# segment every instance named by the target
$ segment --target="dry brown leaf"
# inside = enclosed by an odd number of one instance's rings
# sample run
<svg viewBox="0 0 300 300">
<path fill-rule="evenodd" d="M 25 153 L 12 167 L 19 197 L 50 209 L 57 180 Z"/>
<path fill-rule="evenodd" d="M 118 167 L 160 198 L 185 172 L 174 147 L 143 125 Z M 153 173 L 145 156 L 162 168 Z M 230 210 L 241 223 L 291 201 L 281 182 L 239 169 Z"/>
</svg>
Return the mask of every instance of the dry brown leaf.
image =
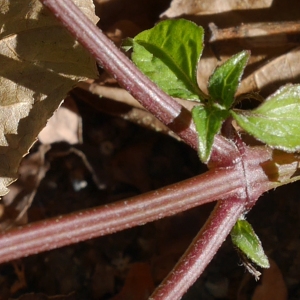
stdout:
<svg viewBox="0 0 300 300">
<path fill-rule="evenodd" d="M 25 268 L 23 262 L 20 260 L 15 260 L 17 261 L 13 261 L 12 263 L 17 279 L 10 288 L 10 292 L 12 296 L 13 295 L 19 291 L 27 287 L 26 277 L 25 272 Z"/>
<path fill-rule="evenodd" d="M 118 47 L 121 46 L 122 40 L 129 37 L 133 37 L 138 34 L 141 30 L 141 28 L 135 24 L 135 23 L 130 20 L 122 20 L 118 21 L 109 28 L 106 32 L 107 35 Z"/>
<path fill-rule="evenodd" d="M 126 299 L 137 300 L 147 300 L 154 288 L 154 285 L 151 273 L 150 266 L 145 263 L 136 263 L 131 266 L 123 287 L 120 293 L 110 300 L 122 300 Z"/>
<path fill-rule="evenodd" d="M 299 65 L 300 55 L 300 47 L 299 47 L 283 55 L 278 57 L 264 65 L 256 71 L 242 81 L 238 92 L 249 92 L 255 90 L 263 90 L 267 95 L 275 91 L 283 84 L 299 81 L 300 77 L 300 69 Z"/>
<path fill-rule="evenodd" d="M 273 0 L 258 0 L 260 1 L 246 0 L 242 1 L 238 0 L 229 0 L 225 1 L 213 0 L 173 0 L 169 9 L 163 13 L 163 17 L 173 18 L 184 14 L 193 15 L 199 15 L 214 14 L 234 10 L 242 10 L 253 9 L 266 8 L 272 5 Z"/>
<path fill-rule="evenodd" d="M 41 181 L 49 169 L 49 163 L 45 161 L 45 154 L 51 149 L 50 145 L 40 145 L 37 151 L 28 156 L 24 159 L 22 161 L 19 168 L 20 179 L 12 184 L 10 187 L 10 192 L 3 197 L 2 202 L 5 209 L 1 221 L 0 228 L 2 231 L 16 225 L 23 225 L 28 222 L 27 211 L 31 205 Z"/>
<path fill-rule="evenodd" d="M 96 76 L 96 67 L 93 59 L 69 34 L 38 0 L 0 0 L 0 58 L 1 62 L 0 77 L 0 174 L 0 196 L 8 192 L 7 186 L 16 179 L 18 167 L 21 159 L 28 151 L 39 133 L 67 93 L 77 81 L 87 77 L 92 78 Z M 98 20 L 93 11 L 94 6 L 91 0 L 76 0 L 75 2 L 88 16 L 94 23 Z"/>
<path fill-rule="evenodd" d="M 263 272 L 262 283 L 255 290 L 253 295 L 252 300 L 286 300 L 288 296 L 287 293 L 287 289 L 280 270 L 277 265 L 274 261 L 270 260 L 270 265 L 272 266 L 268 269 L 265 269 Z"/>
<path fill-rule="evenodd" d="M 39 133 L 38 138 L 41 143 L 45 144 L 49 144 L 62 141 L 66 142 L 70 144 L 76 144 L 81 143 L 82 139 L 81 134 L 81 118 L 78 111 L 76 104 L 72 98 L 68 97 L 63 104 L 54 114 L 49 120 L 45 128 Z"/>
<path fill-rule="evenodd" d="M 81 88 L 73 91 L 77 98 L 77 99 L 81 99 L 99 111 L 105 112 L 105 113 L 119 116 L 129 121 L 150 129 L 167 134 L 179 140 L 179 137 L 150 113 L 145 110 L 126 90 L 121 88 L 104 86 L 91 81 L 90 82 L 84 81 L 86 82 L 80 82 L 77 86 Z M 180 103 L 187 108 L 190 109 L 194 106 L 192 102 L 179 99 L 175 99 Z M 94 95 L 98 95 L 101 97 L 101 101 L 96 97 Z M 93 92 L 93 95 L 86 93 L 85 91 Z"/>
<path fill-rule="evenodd" d="M 227 41 L 228 45 L 227 47 L 231 46 L 231 48 L 237 44 L 246 49 L 253 49 L 257 48 L 266 50 L 266 48 L 272 49 L 274 53 L 274 48 L 282 48 L 291 49 L 291 48 L 299 45 L 300 26 L 299 21 L 291 21 L 289 22 L 267 22 L 251 23 L 245 24 L 243 23 L 237 26 L 226 28 L 220 28 L 215 24 L 213 22 L 209 23 L 210 38 L 209 40 L 210 44 L 226 42 Z M 217 46 L 221 51 L 224 47 L 224 43 Z"/>
<path fill-rule="evenodd" d="M 74 293 L 72 293 L 68 295 L 61 295 L 49 296 L 42 293 L 30 293 L 23 295 L 16 299 L 17 300 L 74 300 L 78 299 L 78 295 L 77 295 Z"/>
</svg>

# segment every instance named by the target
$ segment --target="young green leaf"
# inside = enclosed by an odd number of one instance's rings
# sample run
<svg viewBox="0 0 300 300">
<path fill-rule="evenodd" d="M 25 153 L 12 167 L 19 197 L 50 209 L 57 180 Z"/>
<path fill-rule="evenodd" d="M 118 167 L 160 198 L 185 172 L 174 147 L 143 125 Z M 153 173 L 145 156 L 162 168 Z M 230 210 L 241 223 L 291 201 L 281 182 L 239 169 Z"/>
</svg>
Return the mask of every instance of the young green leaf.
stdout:
<svg viewBox="0 0 300 300">
<path fill-rule="evenodd" d="M 246 220 L 240 219 L 236 223 L 231 232 L 231 236 L 233 244 L 247 256 L 251 260 L 257 265 L 263 268 L 269 268 L 270 266 L 267 256 L 266 256 L 262 247 L 261 242 L 258 237 L 255 233 L 252 227 Z"/>
<path fill-rule="evenodd" d="M 272 147 L 286 151 L 294 152 L 300 149 L 300 84 L 296 85 L 288 85 L 281 88 L 264 102 L 257 108 L 251 111 L 230 111 L 233 117 L 241 127 L 256 138 Z"/>
<path fill-rule="evenodd" d="M 153 28 L 142 32 L 135 37 L 132 41 L 133 50 L 132 59 L 139 69 L 145 74 L 170 96 L 193 100 L 202 100 L 208 97 L 199 89 L 197 82 L 197 66 L 203 49 L 204 29 L 198 26 L 194 23 L 183 19 L 179 20 L 167 20 L 159 23 Z"/>
<path fill-rule="evenodd" d="M 215 69 L 209 80 L 208 86 L 208 90 L 211 97 L 220 104 L 229 109 L 234 101 L 234 96 L 237 90 L 242 75 L 250 55 L 250 51 L 243 51 L 233 56 L 220 66 Z"/>
<path fill-rule="evenodd" d="M 205 163 L 207 162 L 210 156 L 212 147 L 214 141 L 214 137 L 220 130 L 222 124 L 225 119 L 229 116 L 229 112 L 217 106 L 212 106 L 208 105 L 204 106 L 198 105 L 192 109 L 192 114 L 198 135 L 199 144 L 199 148 L 198 150 L 201 161 Z"/>
</svg>

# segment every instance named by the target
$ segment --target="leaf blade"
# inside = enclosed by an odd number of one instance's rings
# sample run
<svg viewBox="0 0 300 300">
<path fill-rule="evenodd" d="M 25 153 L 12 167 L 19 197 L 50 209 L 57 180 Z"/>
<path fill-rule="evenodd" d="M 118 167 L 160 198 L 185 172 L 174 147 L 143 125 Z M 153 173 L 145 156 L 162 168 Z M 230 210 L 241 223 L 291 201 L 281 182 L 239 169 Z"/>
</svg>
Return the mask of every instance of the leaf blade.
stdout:
<svg viewBox="0 0 300 300">
<path fill-rule="evenodd" d="M 251 111 L 230 111 L 233 117 L 242 128 L 259 140 L 274 148 L 289 152 L 293 152 L 300 149 L 300 85 L 288 85 L 281 88 L 267 99 L 257 108 Z"/>
<path fill-rule="evenodd" d="M 198 135 L 198 139 L 199 145 L 198 150 L 199 156 L 202 162 L 206 163 L 209 159 L 211 153 L 212 147 L 214 140 L 214 136 L 220 131 L 223 121 L 228 117 L 229 113 L 227 110 L 224 110 L 216 106 L 210 106 L 204 105 L 206 106 L 197 105 L 192 110 L 192 114 Z"/>
<path fill-rule="evenodd" d="M 248 61 L 250 55 L 250 51 L 243 51 L 228 59 L 228 60 L 218 67 L 215 70 L 209 79 L 208 88 L 209 93 L 211 97 L 215 100 L 221 105 L 228 109 L 230 108 L 234 100 L 234 96 L 236 92 L 240 82 L 245 67 Z"/>
<path fill-rule="evenodd" d="M 171 96 L 192 100 L 200 100 L 206 97 L 199 88 L 197 82 L 197 67 L 203 48 L 204 32 L 203 28 L 198 26 L 194 23 L 183 19 L 178 20 L 167 20 L 159 23 L 151 29 L 142 32 L 133 39 L 133 50 L 132 59 L 142 72 L 143 72 L 163 90 Z"/>
<path fill-rule="evenodd" d="M 264 252 L 261 242 L 257 235 L 255 233 L 250 223 L 243 219 L 239 219 L 236 223 L 231 232 L 231 238 L 234 245 L 239 249 L 251 260 L 260 267 L 265 268 L 269 268 L 270 266 L 269 261 L 267 257 Z"/>
</svg>

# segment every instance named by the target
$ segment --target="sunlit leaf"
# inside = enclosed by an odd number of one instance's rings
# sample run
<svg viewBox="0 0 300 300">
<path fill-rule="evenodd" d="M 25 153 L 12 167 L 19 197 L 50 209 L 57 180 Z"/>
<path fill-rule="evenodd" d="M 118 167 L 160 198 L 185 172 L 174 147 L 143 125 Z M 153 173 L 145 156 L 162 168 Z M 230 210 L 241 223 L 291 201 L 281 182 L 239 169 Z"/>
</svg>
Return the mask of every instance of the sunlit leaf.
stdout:
<svg viewBox="0 0 300 300">
<path fill-rule="evenodd" d="M 144 73 L 162 89 L 171 96 L 187 99 L 198 100 L 204 99 L 205 95 L 200 90 L 197 83 L 197 67 L 203 48 L 203 42 L 204 32 L 203 28 L 198 26 L 194 23 L 187 20 L 179 19 L 181 20 L 168 20 L 160 22 L 153 28 L 140 33 L 132 41 L 133 50 L 132 59 L 139 69 Z M 124 46 L 128 49 L 128 43 Z"/>
<path fill-rule="evenodd" d="M 231 113 L 234 118 L 241 127 L 256 138 L 272 147 L 286 151 L 295 151 L 300 149 L 300 85 L 288 85 L 281 88 L 264 102 L 257 108 L 251 111 L 231 111 Z"/>
<path fill-rule="evenodd" d="M 251 225 L 245 220 L 238 220 L 233 228 L 231 232 L 231 236 L 233 244 L 247 256 L 251 260 L 257 265 L 263 268 L 268 268 L 270 267 L 268 259 L 264 252 L 262 247 L 261 242 L 258 237 L 255 233 Z"/>
<path fill-rule="evenodd" d="M 214 137 L 220 130 L 222 124 L 224 120 L 228 117 L 229 113 L 228 111 L 220 108 L 216 106 L 204 106 L 198 105 L 200 106 L 195 106 L 192 110 L 192 114 L 195 124 L 198 135 L 199 144 L 199 148 L 198 150 L 200 158 L 202 162 L 207 162 L 210 156 L 212 147 L 214 141 Z"/>
<path fill-rule="evenodd" d="M 6 1 L 2 0 L 0 6 L 0 60 L 1 64 L 0 75 L 0 196 L 8 192 L 7 186 L 16 179 L 19 162 L 34 142 L 38 134 L 71 88 L 78 80 L 96 76 L 96 67 L 95 62 L 91 57 L 71 36 L 39 1 L 29 0 L 20 0 Z M 98 20 L 93 11 L 94 7 L 92 0 L 76 0 L 75 2 L 94 23 Z"/>
<path fill-rule="evenodd" d="M 220 66 L 216 68 L 216 69 L 209 79 L 208 88 L 210 96 L 216 101 L 227 109 L 230 108 L 234 100 L 234 96 L 236 92 L 242 76 L 243 72 L 248 60 L 250 55 L 250 51 L 243 51 L 233 56 Z"/>
</svg>

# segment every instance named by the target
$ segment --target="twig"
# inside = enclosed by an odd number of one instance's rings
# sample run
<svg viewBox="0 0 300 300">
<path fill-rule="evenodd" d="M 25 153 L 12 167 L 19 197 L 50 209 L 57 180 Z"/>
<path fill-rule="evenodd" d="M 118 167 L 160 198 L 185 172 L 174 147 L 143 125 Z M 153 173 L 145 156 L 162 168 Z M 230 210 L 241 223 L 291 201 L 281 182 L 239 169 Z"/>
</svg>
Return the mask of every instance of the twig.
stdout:
<svg viewBox="0 0 300 300">
<path fill-rule="evenodd" d="M 240 45 L 247 48 L 251 47 L 251 49 L 258 47 L 262 48 L 277 47 L 294 47 L 299 45 L 300 32 L 300 25 L 298 21 L 293 22 L 254 23 L 248 24 L 242 24 L 238 26 L 228 28 L 220 29 L 213 23 L 210 23 L 209 26 L 211 36 L 209 40 L 210 43 L 214 43 L 223 41 L 232 43 L 234 39 L 235 40 L 239 41 Z"/>
</svg>

